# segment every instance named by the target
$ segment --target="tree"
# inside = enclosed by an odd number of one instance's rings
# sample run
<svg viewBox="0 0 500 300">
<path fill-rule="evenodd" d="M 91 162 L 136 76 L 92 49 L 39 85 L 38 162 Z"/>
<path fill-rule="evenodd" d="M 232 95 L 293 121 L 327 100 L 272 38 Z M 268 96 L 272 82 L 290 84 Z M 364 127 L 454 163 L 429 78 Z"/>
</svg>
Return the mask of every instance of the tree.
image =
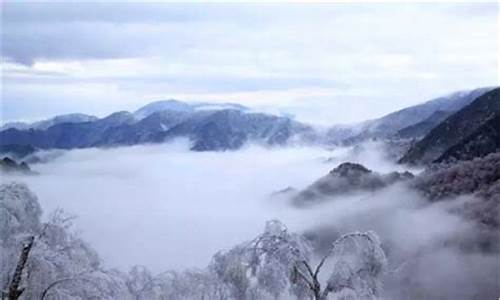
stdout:
<svg viewBox="0 0 500 300">
<path fill-rule="evenodd" d="M 328 294 L 332 292 L 339 294 L 340 299 L 373 299 L 378 295 L 380 288 L 380 278 L 386 264 L 386 258 L 377 236 L 372 232 L 361 233 L 357 232 L 343 235 L 334 242 L 325 256 L 321 259 L 316 268 L 312 268 L 310 262 L 305 260 L 297 261 L 293 270 L 294 278 L 294 282 L 305 282 L 314 296 L 314 300 L 327 299 Z M 329 258 L 333 261 L 333 265 L 329 273 L 325 288 L 321 289 L 320 276 L 320 272 Z"/>
<path fill-rule="evenodd" d="M 377 236 L 372 232 L 363 233 L 359 232 L 345 234 L 333 242 L 326 255 L 321 258 L 317 265 L 313 268 L 312 248 L 309 242 L 301 235 L 289 232 L 285 225 L 276 220 L 267 222 L 264 233 L 253 240 L 238 246 L 226 252 L 221 252 L 215 255 L 210 267 L 229 290 L 232 298 L 237 299 L 245 299 L 252 298 L 261 299 L 272 298 L 276 299 L 287 292 L 300 299 L 311 298 L 318 300 L 326 299 L 330 293 L 335 293 L 340 299 L 374 299 L 380 292 L 380 279 L 386 263 L 386 258 Z M 321 283 L 326 277 L 326 284 Z"/>
<path fill-rule="evenodd" d="M 17 264 L 11 281 L 7 290 L 7 300 L 17 300 L 21 296 L 24 291 L 24 288 L 21 288 L 22 275 L 23 275 L 30 253 L 34 243 L 34 236 L 30 236 L 24 244 Z"/>
</svg>

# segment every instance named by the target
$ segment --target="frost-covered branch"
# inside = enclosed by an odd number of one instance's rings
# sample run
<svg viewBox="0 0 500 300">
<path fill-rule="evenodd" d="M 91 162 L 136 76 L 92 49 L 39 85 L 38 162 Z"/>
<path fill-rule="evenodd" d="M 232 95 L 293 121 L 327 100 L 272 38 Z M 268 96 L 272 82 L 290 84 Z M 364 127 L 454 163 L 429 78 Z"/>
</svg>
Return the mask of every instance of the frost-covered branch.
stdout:
<svg viewBox="0 0 500 300">
<path fill-rule="evenodd" d="M 34 236 L 30 236 L 24 244 L 17 264 L 13 275 L 7 291 L 7 300 L 16 300 L 21 296 L 24 291 L 24 289 L 20 287 L 23 273 L 25 269 L 34 241 Z"/>
</svg>

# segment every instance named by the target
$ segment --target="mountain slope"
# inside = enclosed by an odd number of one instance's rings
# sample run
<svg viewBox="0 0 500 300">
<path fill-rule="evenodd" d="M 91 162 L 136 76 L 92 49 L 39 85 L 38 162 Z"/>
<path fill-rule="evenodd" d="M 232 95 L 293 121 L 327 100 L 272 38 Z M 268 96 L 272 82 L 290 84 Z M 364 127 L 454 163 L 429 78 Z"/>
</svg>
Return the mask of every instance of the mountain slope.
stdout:
<svg viewBox="0 0 500 300">
<path fill-rule="evenodd" d="M 500 151 L 500 115 L 497 115 L 481 126 L 468 137 L 456 145 L 451 147 L 436 160 L 436 162 L 445 162 L 459 160 L 469 160 L 478 157 L 484 157 L 490 153 L 494 153 Z"/>
<path fill-rule="evenodd" d="M 430 117 L 437 111 L 454 112 L 459 110 L 473 101 L 478 97 L 491 90 L 491 88 L 480 88 L 469 91 L 460 91 L 447 96 L 441 97 L 431 100 L 419 105 L 413 106 L 394 112 L 372 122 L 368 126 L 367 131 L 372 134 L 385 136 L 395 134 L 397 131 L 409 126 L 416 124 Z"/>
<path fill-rule="evenodd" d="M 0 145 L 0 155 L 7 156 L 17 159 L 21 159 L 36 152 L 38 150 L 37 149 L 29 145 L 8 144 L 6 145 Z"/>
<path fill-rule="evenodd" d="M 446 152 L 450 148 L 464 141 L 482 126 L 500 115 L 500 88 L 497 88 L 479 97 L 471 103 L 449 117 L 444 121 L 434 128 L 421 140 L 411 147 L 407 153 L 400 159 L 400 163 L 408 163 L 412 164 L 433 162 Z"/>
<path fill-rule="evenodd" d="M 333 143 L 350 144 L 355 144 L 367 139 L 376 138 L 389 138 L 393 137 L 400 138 L 417 138 L 422 136 L 439 123 L 441 120 L 459 110 L 493 88 L 488 87 L 486 88 L 480 88 L 468 91 L 462 91 L 428 101 L 418 105 L 408 107 L 389 114 L 377 119 L 369 120 L 354 126 L 341 127 L 340 131 L 338 126 L 332 127 L 327 134 L 327 139 Z"/>
<path fill-rule="evenodd" d="M 270 145 L 280 144 L 284 144 L 296 134 L 304 134 L 311 130 L 308 126 L 298 123 L 287 118 L 258 113 L 247 113 L 236 110 L 223 110 L 213 112 L 201 111 L 184 122 L 163 133 L 159 134 L 155 140 L 159 142 L 180 136 L 188 136 L 193 142 L 192 150 L 201 151 L 239 149 L 246 141 L 255 141 Z"/>
<path fill-rule="evenodd" d="M 438 201 L 446 199 L 452 199 L 458 196 L 472 194 L 476 196 L 472 202 L 465 202 L 462 210 L 456 212 L 465 214 L 469 217 L 489 226 L 496 227 L 500 226 L 500 153 L 492 153 L 487 156 L 466 161 L 459 161 L 454 164 L 440 164 L 426 170 L 417 176 L 410 184 L 411 187 L 422 193 L 425 197 L 431 201 Z M 498 243 L 498 231 L 496 231 L 494 238 L 495 243 Z"/>
<path fill-rule="evenodd" d="M 419 138 L 425 136 L 433 128 L 450 116 L 454 112 L 438 110 L 426 119 L 422 121 L 412 125 L 406 127 L 399 130 L 396 134 L 397 137 L 402 138 L 408 139 L 415 138 Z"/>
<path fill-rule="evenodd" d="M 414 175 L 409 172 L 393 172 L 385 174 L 381 174 L 368 169 L 359 164 L 347 162 L 339 165 L 325 176 L 317 180 L 305 189 L 296 194 L 292 199 L 293 204 L 300 206 L 316 203 L 323 200 L 341 195 L 370 191 L 374 191 L 385 187 L 397 182 L 412 179 Z"/>
</svg>

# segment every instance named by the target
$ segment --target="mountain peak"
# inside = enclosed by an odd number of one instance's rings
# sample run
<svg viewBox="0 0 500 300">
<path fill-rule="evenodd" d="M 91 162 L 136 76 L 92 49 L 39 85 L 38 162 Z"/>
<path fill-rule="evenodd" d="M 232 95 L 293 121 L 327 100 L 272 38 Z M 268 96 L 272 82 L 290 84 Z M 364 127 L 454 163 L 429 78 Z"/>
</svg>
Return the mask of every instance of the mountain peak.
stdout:
<svg viewBox="0 0 500 300">
<path fill-rule="evenodd" d="M 330 170 L 330 174 L 336 174 L 343 177 L 359 176 L 365 174 L 373 172 L 362 165 L 357 163 L 346 162 L 341 164 L 335 168 L 331 171 Z"/>
<path fill-rule="evenodd" d="M 152 102 L 140 108 L 134 112 L 134 116 L 138 119 L 142 119 L 156 112 L 168 110 L 172 111 L 181 112 L 191 112 L 199 110 L 223 110 L 230 109 L 234 110 L 243 111 L 247 110 L 248 108 L 244 106 L 239 104 L 229 103 L 214 103 L 198 102 L 188 103 L 173 99 L 169 99 L 167 100 L 163 100 Z"/>
<path fill-rule="evenodd" d="M 173 99 L 169 99 L 167 100 L 163 100 L 152 102 L 140 108 L 134 112 L 134 116 L 139 119 L 142 119 L 152 114 L 153 113 L 166 110 L 185 112 L 189 112 L 193 110 L 192 106 L 186 103 Z"/>
</svg>

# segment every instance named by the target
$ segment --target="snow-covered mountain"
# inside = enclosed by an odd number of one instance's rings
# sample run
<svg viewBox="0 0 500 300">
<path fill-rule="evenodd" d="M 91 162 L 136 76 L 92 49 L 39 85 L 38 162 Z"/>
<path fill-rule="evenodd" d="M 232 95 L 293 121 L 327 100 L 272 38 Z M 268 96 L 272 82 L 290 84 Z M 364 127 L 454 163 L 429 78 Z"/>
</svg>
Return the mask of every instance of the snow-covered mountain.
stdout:
<svg viewBox="0 0 500 300">
<path fill-rule="evenodd" d="M 470 103 L 480 96 L 493 89 L 493 87 L 486 87 L 467 91 L 460 91 L 413 106 L 402 109 L 379 118 L 348 126 L 335 126 L 331 128 L 327 134 L 328 138 L 333 142 L 354 143 L 367 139 L 374 138 L 387 138 L 392 137 L 417 138 L 421 137 L 446 118 Z"/>
<path fill-rule="evenodd" d="M 94 116 L 85 114 L 77 113 L 71 113 L 73 114 L 60 115 L 52 118 L 31 123 L 17 122 L 12 122 L 4 124 L 1 128 L 1 130 L 5 130 L 11 128 L 22 130 L 31 129 L 37 129 L 44 130 L 52 126 L 62 123 L 80 123 L 96 121 L 98 118 Z"/>
<path fill-rule="evenodd" d="M 140 108 L 133 113 L 134 117 L 140 120 L 145 118 L 154 113 L 167 110 L 169 111 L 182 112 L 186 113 L 189 112 L 193 112 L 197 110 L 220 110 L 231 109 L 244 111 L 249 109 L 248 108 L 239 104 L 229 103 L 206 103 L 202 102 L 198 103 L 188 103 L 179 101 L 174 99 L 159 101 L 152 102 Z"/>
<path fill-rule="evenodd" d="M 456 112 L 493 88 L 481 88 L 473 90 L 455 93 L 400 110 L 380 118 L 352 125 L 332 126 L 326 133 L 317 130 L 309 125 L 298 122 L 289 117 L 253 112 L 248 108 L 238 104 L 224 103 L 186 103 L 175 100 L 157 101 L 146 105 L 133 112 L 121 111 L 100 119 L 92 116 L 77 114 L 58 116 L 51 119 L 31 124 L 19 124 L 0 131 L 0 146 L 11 145 L 27 145 L 41 149 L 59 148 L 66 149 L 92 147 L 101 147 L 150 143 L 161 143 L 179 137 L 188 137 L 193 144 L 193 150 L 201 151 L 238 149 L 248 141 L 270 145 L 282 145 L 293 141 L 321 143 L 325 145 L 338 144 L 357 144 L 368 139 L 382 139 L 403 141 L 400 152 L 406 152 L 414 140 L 420 139 Z"/>
<path fill-rule="evenodd" d="M 192 149 L 198 151 L 225 150 L 232 150 L 237 149 L 247 142 L 253 142 L 271 145 L 285 144 L 295 138 L 299 140 L 309 138 L 314 135 L 313 129 L 309 126 L 284 117 L 260 113 L 250 112 L 247 108 L 237 104 L 209 104 L 203 103 L 189 104 L 173 100 L 150 103 L 133 113 L 124 111 L 114 113 L 104 118 L 86 122 L 60 122 L 47 128 L 41 127 L 31 130 L 11 128 L 0 132 L 0 145 L 29 145 L 41 149 L 60 148 L 64 149 L 142 144 L 143 143 L 159 143 L 179 137 L 187 137 L 192 141 L 193 145 Z"/>
<path fill-rule="evenodd" d="M 498 139 L 500 130 L 498 127 L 500 116 L 500 87 L 482 95 L 446 119 L 434 128 L 421 140 L 411 147 L 401 160 L 401 162 L 414 164 L 446 161 L 450 159 L 470 159 L 479 156 L 483 156 L 498 150 L 500 142 Z"/>
</svg>

